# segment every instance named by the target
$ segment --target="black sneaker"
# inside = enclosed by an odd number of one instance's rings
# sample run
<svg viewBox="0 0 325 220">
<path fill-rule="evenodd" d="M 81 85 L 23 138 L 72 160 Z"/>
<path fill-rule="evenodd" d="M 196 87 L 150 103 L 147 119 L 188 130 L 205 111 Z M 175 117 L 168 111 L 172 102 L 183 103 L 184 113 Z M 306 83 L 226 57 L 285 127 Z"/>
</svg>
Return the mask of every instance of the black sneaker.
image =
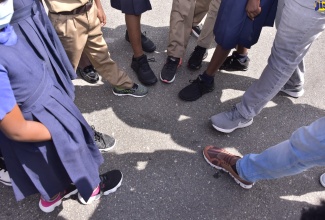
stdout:
<svg viewBox="0 0 325 220">
<path fill-rule="evenodd" d="M 101 181 L 99 185 L 99 193 L 95 194 L 96 195 L 91 195 L 87 202 L 84 200 L 80 194 L 78 194 L 79 201 L 84 204 L 89 204 L 96 200 L 97 200 L 103 195 L 108 195 L 111 193 L 115 192 L 121 185 L 123 178 L 123 174 L 118 170 L 114 170 L 107 172 L 99 176 Z"/>
<path fill-rule="evenodd" d="M 156 50 L 156 46 L 155 45 L 150 39 L 146 37 L 146 32 L 142 32 L 144 33 L 141 33 L 141 43 L 143 51 L 150 53 L 155 51 Z M 130 42 L 128 34 L 128 33 L 127 29 L 125 35 L 125 40 L 129 42 Z"/>
<path fill-rule="evenodd" d="M 231 56 L 227 57 L 226 59 L 219 69 L 219 70 L 234 71 L 245 71 L 247 70 L 249 65 L 250 60 L 247 56 L 245 62 L 242 62 L 240 61 L 236 51 L 234 51 Z"/>
<path fill-rule="evenodd" d="M 206 58 L 208 54 L 206 50 L 206 48 L 200 46 L 196 46 L 190 57 L 188 61 L 188 67 L 191 69 L 196 70 L 200 69 L 202 65 L 202 61 Z"/>
<path fill-rule="evenodd" d="M 192 34 L 197 38 L 198 38 L 201 32 L 201 26 L 197 25 L 197 26 L 192 27 Z"/>
<path fill-rule="evenodd" d="M 156 83 L 157 82 L 157 78 L 152 70 L 149 65 L 148 62 L 147 56 L 144 54 L 142 56 L 138 58 L 134 58 L 133 56 L 132 60 L 131 67 L 136 73 L 140 82 L 146 85 L 152 85 Z"/>
<path fill-rule="evenodd" d="M 214 80 L 210 85 L 205 83 L 204 83 L 200 77 L 199 75 L 198 78 L 195 80 L 190 80 L 190 82 L 191 84 L 182 89 L 179 93 L 179 96 L 182 100 L 187 101 L 194 101 L 198 99 L 205 94 L 214 90 Z"/>
<path fill-rule="evenodd" d="M 177 69 L 181 64 L 181 58 L 171 57 L 173 56 L 168 56 L 165 64 L 160 74 L 160 78 L 162 82 L 168 83 L 172 83 L 175 79 L 175 77 Z"/>
<path fill-rule="evenodd" d="M 91 126 L 94 132 L 94 139 L 99 149 L 99 151 L 108 151 L 114 148 L 116 143 L 116 140 L 112 137 L 106 134 L 104 134 L 100 132 L 96 131 L 94 126 Z"/>
<path fill-rule="evenodd" d="M 86 82 L 94 84 L 94 83 L 98 82 L 99 78 L 98 73 L 94 68 L 92 65 L 90 65 L 86 67 L 82 70 L 82 69 L 78 67 L 77 70 L 77 74 L 78 72 L 81 77 L 81 78 L 85 80 Z"/>
</svg>

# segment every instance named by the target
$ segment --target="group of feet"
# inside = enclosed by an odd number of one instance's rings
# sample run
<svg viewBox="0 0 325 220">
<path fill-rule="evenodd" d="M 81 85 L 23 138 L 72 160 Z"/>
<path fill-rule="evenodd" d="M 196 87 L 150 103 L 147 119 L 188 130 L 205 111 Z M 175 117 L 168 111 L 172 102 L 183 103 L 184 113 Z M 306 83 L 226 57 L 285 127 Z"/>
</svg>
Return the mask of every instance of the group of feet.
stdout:
<svg viewBox="0 0 325 220">
<path fill-rule="evenodd" d="M 154 61 L 154 59 L 148 59 L 146 55 L 144 54 L 137 58 L 132 58 L 131 68 L 133 69 L 141 83 L 147 86 L 153 85 L 158 81 L 156 76 L 152 70 L 149 64 L 150 61 Z M 182 59 L 170 56 L 168 56 L 160 74 L 160 80 L 165 83 L 172 83 L 175 79 L 177 69 L 182 63 Z M 238 59 L 237 55 L 235 52 L 230 56 L 228 57 L 220 69 L 222 70 L 235 71 L 243 71 L 247 70 L 249 62 L 249 58 L 242 60 Z M 196 46 L 188 61 L 188 69 L 197 70 L 201 68 L 202 62 L 208 55 L 207 48 Z M 129 95 L 139 97 L 146 95 L 147 91 L 140 85 L 134 84 L 134 87 L 130 89 L 122 89 L 114 88 L 113 93 L 118 96 Z M 95 83 L 100 79 L 97 72 L 91 64 L 83 69 L 77 68 L 78 74 L 86 81 L 90 83 Z M 141 41 L 143 52 L 151 53 L 156 50 L 155 44 L 148 38 L 144 32 L 141 36 Z M 211 92 L 214 87 L 210 85 L 205 85 L 199 77 L 197 79 L 192 81 L 191 85 L 195 87 L 199 86 L 200 93 Z M 193 101 L 197 99 L 195 95 L 187 94 L 183 95 L 184 91 L 180 93 L 180 98 L 186 101 Z M 197 37 L 200 33 L 200 27 L 193 27 L 192 33 Z M 126 41 L 130 42 L 127 30 L 124 37 Z M 193 89 L 193 87 L 186 90 Z"/>
</svg>

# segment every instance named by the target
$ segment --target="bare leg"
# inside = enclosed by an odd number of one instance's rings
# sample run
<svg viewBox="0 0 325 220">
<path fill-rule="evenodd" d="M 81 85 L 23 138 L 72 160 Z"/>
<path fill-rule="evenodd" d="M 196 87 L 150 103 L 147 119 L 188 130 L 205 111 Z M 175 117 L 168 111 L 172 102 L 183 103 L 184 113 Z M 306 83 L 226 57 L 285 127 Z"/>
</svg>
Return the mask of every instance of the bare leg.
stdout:
<svg viewBox="0 0 325 220">
<path fill-rule="evenodd" d="M 230 51 L 231 50 L 227 50 L 223 49 L 220 45 L 217 45 L 217 46 L 212 57 L 210 62 L 205 72 L 206 72 L 206 74 L 212 77 L 216 76 L 215 75 L 215 72 L 219 69 L 224 62 L 228 55 Z"/>
<path fill-rule="evenodd" d="M 248 49 L 240 45 L 239 46 L 238 44 L 236 49 L 238 54 L 245 55 L 243 54 L 247 55 L 248 53 Z"/>
<path fill-rule="evenodd" d="M 135 59 L 136 58 L 141 56 L 144 54 L 142 49 L 141 40 L 141 28 L 140 23 L 141 15 L 133 15 L 125 14 L 125 20 L 127 28 L 130 41 L 133 51 Z"/>
</svg>

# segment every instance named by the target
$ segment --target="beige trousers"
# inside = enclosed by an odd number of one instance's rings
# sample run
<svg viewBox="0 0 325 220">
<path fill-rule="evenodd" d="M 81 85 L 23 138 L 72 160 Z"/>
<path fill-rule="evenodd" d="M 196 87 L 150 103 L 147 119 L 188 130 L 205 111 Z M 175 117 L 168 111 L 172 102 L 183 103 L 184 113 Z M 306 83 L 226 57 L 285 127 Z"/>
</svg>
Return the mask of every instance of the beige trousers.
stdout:
<svg viewBox="0 0 325 220">
<path fill-rule="evenodd" d="M 213 31 L 216 20 L 220 6 L 221 2 L 221 0 L 212 0 L 210 4 L 206 19 L 203 26 L 201 30 L 201 32 L 197 41 L 197 45 L 205 48 L 209 48 L 214 38 L 214 34 Z"/>
<path fill-rule="evenodd" d="M 197 23 L 201 17 L 201 21 L 207 12 L 211 0 L 173 0 L 172 8 L 170 16 L 169 44 L 167 48 L 167 55 L 179 58 L 182 58 L 185 52 L 186 47 L 188 43 L 192 27 L 198 24 Z M 194 17 L 196 14 L 196 19 L 194 24 Z"/>
<path fill-rule="evenodd" d="M 112 86 L 116 86 L 122 88 L 131 88 L 134 84 L 127 74 L 119 69 L 117 65 L 110 57 L 107 45 L 102 34 L 100 22 L 97 16 L 97 8 L 95 4 L 93 4 L 92 8 L 86 13 L 75 15 L 62 15 L 49 13 L 49 17 L 57 33 L 74 68 L 76 69 L 80 60 L 83 50 L 94 67 L 102 77 L 108 81 Z"/>
</svg>

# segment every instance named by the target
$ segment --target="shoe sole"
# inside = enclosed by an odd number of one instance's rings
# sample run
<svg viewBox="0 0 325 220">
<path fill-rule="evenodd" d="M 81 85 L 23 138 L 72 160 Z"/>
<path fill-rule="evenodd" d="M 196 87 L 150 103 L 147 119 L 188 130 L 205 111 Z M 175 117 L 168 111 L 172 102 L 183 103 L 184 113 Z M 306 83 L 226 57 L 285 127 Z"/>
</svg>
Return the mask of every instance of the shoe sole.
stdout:
<svg viewBox="0 0 325 220">
<path fill-rule="evenodd" d="M 7 181 L 0 180 L 0 182 L 7 186 L 12 186 L 11 182 L 7 182 Z"/>
<path fill-rule="evenodd" d="M 117 191 L 118 188 L 120 187 L 123 180 L 123 172 L 122 175 L 120 182 L 113 188 L 104 192 L 103 191 L 103 195 L 108 195 Z"/>
<path fill-rule="evenodd" d="M 199 33 L 198 35 L 192 28 L 191 32 L 194 37 L 198 38 L 199 37 Z"/>
<path fill-rule="evenodd" d="M 116 145 L 116 139 L 114 143 L 112 146 L 111 146 L 107 148 L 103 149 L 99 149 L 100 152 L 106 152 L 112 150 Z"/>
<path fill-rule="evenodd" d="M 222 170 L 227 173 L 234 179 L 236 183 L 240 185 L 242 188 L 247 189 L 251 189 L 254 184 L 250 185 L 246 185 L 241 182 L 235 178 L 232 174 L 225 169 L 221 167 L 215 165 L 210 162 L 206 157 L 204 153 L 204 150 L 203 153 L 204 158 L 208 164 L 209 164 L 213 167 L 219 170 Z"/>
<path fill-rule="evenodd" d="M 231 129 L 226 129 L 220 128 L 215 125 L 212 123 L 212 126 L 217 130 L 224 133 L 230 133 L 239 128 L 244 128 L 250 126 L 253 122 L 253 118 L 252 120 L 244 124 L 239 125 L 235 128 Z"/>
<path fill-rule="evenodd" d="M 304 93 L 304 89 L 300 90 L 302 91 L 297 92 L 293 92 L 285 90 L 280 90 L 281 92 L 293 98 L 298 98 L 302 96 L 303 96 Z"/>
<path fill-rule="evenodd" d="M 247 71 L 248 70 L 248 66 L 247 68 L 241 68 L 243 69 L 239 68 L 221 68 L 218 70 L 222 70 L 230 72 L 235 71 Z"/>
<path fill-rule="evenodd" d="M 325 173 L 321 175 L 320 178 L 320 182 L 323 187 L 325 187 L 325 181 L 324 183 L 322 179 L 324 179 L 321 177 L 325 176 Z"/>
<path fill-rule="evenodd" d="M 129 94 L 123 94 L 115 93 L 113 90 L 113 94 L 117 96 L 130 96 L 138 98 L 140 98 L 144 97 L 148 94 L 143 95 L 139 95 Z"/>
<path fill-rule="evenodd" d="M 78 189 L 75 189 L 75 190 L 71 192 L 63 197 L 57 202 L 52 205 L 53 206 L 47 207 L 43 207 L 41 204 L 41 199 L 39 202 L 39 208 L 44 212 L 49 213 L 53 211 L 54 211 L 55 208 L 61 205 L 63 199 L 67 199 L 68 198 L 72 195 L 76 194 L 78 191 Z"/>
</svg>

